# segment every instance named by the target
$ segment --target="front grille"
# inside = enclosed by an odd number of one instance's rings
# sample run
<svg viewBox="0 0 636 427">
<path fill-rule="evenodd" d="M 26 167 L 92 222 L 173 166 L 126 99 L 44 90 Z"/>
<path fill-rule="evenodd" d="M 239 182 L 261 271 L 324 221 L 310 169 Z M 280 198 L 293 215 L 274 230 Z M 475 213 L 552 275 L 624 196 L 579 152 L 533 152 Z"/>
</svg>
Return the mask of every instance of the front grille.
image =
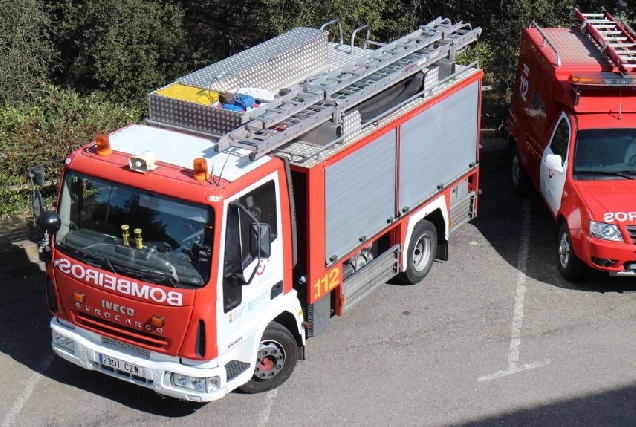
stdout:
<svg viewBox="0 0 636 427">
<path fill-rule="evenodd" d="M 167 350 L 168 342 L 165 338 L 156 336 L 137 330 L 108 322 L 102 319 L 79 312 L 81 313 L 74 313 L 74 320 L 81 326 L 89 330 L 112 339 L 138 343 L 139 345 L 158 350 Z"/>
<path fill-rule="evenodd" d="M 626 228 L 629 234 L 633 244 L 636 244 L 636 226 L 626 226 Z"/>
<path fill-rule="evenodd" d="M 108 337 L 102 336 L 101 338 L 102 344 L 108 347 L 112 347 L 125 350 L 126 351 L 134 354 L 145 359 L 149 359 L 150 355 L 150 351 L 138 347 L 130 344 L 125 343 L 112 339 Z"/>
</svg>

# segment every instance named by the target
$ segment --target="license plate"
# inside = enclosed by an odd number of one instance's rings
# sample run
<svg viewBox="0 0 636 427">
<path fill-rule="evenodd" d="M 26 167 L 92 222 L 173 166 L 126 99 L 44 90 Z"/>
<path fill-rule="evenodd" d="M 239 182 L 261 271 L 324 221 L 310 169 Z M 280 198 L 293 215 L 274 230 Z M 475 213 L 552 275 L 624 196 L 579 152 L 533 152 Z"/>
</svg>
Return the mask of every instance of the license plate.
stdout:
<svg viewBox="0 0 636 427">
<path fill-rule="evenodd" d="M 100 354 L 99 356 L 101 364 L 108 367 L 121 371 L 127 372 L 134 375 L 138 376 L 142 376 L 143 372 L 143 368 L 131 363 L 123 361 L 119 359 L 113 358 L 106 355 Z"/>
</svg>

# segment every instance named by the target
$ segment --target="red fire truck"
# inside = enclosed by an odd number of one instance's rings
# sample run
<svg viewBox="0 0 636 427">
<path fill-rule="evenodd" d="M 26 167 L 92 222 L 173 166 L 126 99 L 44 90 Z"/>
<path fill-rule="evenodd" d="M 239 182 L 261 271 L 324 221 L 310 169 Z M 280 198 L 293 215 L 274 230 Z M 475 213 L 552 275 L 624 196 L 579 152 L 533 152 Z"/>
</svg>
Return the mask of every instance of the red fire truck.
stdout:
<svg viewBox="0 0 636 427">
<path fill-rule="evenodd" d="M 635 276 L 636 270 L 636 138 L 636 37 L 630 27 L 609 13 L 585 14 L 576 9 L 577 26 L 570 28 L 542 28 L 535 23 L 523 31 L 516 83 L 508 121 L 511 153 L 511 174 L 513 190 L 523 195 L 533 183 L 557 222 L 557 264 L 561 275 L 568 280 L 580 279 L 586 266 L 618 276 Z"/>
<path fill-rule="evenodd" d="M 342 30 L 333 42 L 326 27 L 341 29 L 334 20 L 319 28 L 298 28 L 195 72 L 149 94 L 149 116 L 145 124 L 133 124 L 97 138 L 66 158 L 55 212 L 41 210 L 38 196 L 34 204 L 38 224 L 44 231 L 43 249 L 51 255 L 46 275 L 46 300 L 51 313 L 52 347 L 57 355 L 79 366 L 154 390 L 160 394 L 192 401 L 214 401 L 237 387 L 249 393 L 274 389 L 290 376 L 298 359 L 304 359 L 306 339 L 325 331 L 334 315 L 339 316 L 376 287 L 396 276 L 409 284 L 425 278 L 435 259 L 447 259 L 449 233 L 477 215 L 481 89 L 482 72 L 477 66 L 456 64 L 455 54 L 477 38 L 482 29 L 440 18 L 391 43 L 372 42 L 365 26 L 353 32 L 350 44 L 343 43 Z M 30 171 L 35 183 L 43 183 L 42 167 Z"/>
</svg>

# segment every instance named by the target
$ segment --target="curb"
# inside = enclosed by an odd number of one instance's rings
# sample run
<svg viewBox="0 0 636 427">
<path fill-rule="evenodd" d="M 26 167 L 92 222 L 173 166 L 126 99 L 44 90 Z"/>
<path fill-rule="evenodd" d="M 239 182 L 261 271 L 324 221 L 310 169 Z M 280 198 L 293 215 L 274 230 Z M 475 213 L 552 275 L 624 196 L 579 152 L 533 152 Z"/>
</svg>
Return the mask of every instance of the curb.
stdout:
<svg viewBox="0 0 636 427">
<path fill-rule="evenodd" d="M 0 220 L 0 230 L 2 230 L 0 237 L 0 279 L 23 277 L 40 273 L 45 270 L 45 263 L 41 261 L 37 243 L 40 238 L 39 234 L 28 222 L 23 216 L 17 216 L 6 219 Z"/>
</svg>

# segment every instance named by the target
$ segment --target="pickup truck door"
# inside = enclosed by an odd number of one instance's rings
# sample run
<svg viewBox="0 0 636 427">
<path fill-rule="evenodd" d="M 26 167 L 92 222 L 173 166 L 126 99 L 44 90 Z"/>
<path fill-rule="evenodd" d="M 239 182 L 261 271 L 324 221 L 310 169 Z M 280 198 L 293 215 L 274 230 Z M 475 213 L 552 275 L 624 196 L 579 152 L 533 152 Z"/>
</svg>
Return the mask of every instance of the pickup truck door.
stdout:
<svg viewBox="0 0 636 427">
<path fill-rule="evenodd" d="M 540 191 L 553 215 L 556 215 L 560 208 L 563 191 L 567 173 L 568 155 L 571 137 L 571 129 L 570 122 L 567 116 L 563 112 L 554 129 L 550 142 L 546 147 L 543 153 L 540 165 Z"/>
</svg>

